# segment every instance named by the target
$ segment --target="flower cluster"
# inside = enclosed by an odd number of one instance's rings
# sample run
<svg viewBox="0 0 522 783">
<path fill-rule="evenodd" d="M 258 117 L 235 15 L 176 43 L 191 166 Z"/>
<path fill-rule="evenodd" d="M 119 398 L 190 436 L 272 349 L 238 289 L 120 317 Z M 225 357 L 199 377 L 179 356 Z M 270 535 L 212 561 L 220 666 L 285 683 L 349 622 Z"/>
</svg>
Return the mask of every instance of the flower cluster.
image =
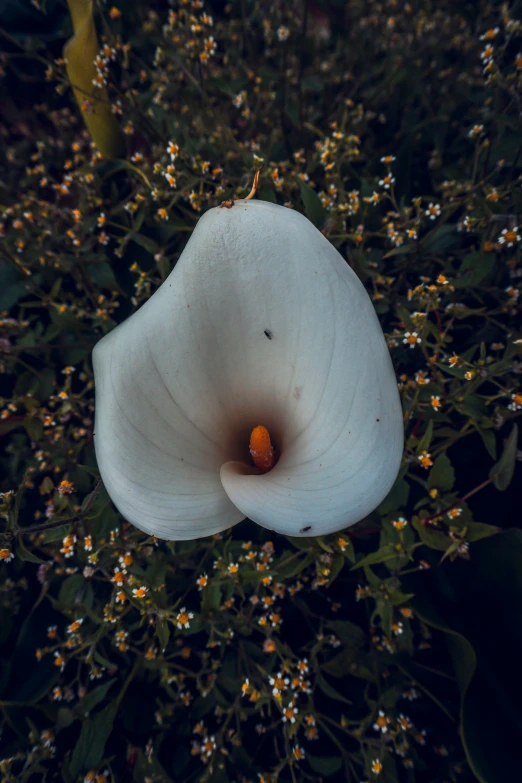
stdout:
<svg viewBox="0 0 522 783">
<path fill-rule="evenodd" d="M 521 120 L 517 97 L 522 87 L 522 25 L 507 2 L 469 18 L 452 2 L 351 4 L 348 17 L 340 4 L 242 4 L 211 7 L 202 0 L 152 4 L 139 1 L 129 10 L 124 3 L 97 5 L 93 92 L 77 105 L 63 59 L 46 59 L 49 41 L 40 49 L 22 39 L 1 61 L 7 95 L 0 217 L 0 438 L 0 630 L 10 661 L 2 692 L 0 773 L 6 783 L 66 768 L 76 781 L 161 778 L 172 769 L 175 778 L 310 781 L 341 775 L 352 783 L 398 777 L 456 780 L 469 772 L 466 757 L 474 748 L 447 714 L 458 715 L 459 694 L 442 633 L 417 611 L 411 580 L 443 573 L 449 581 L 459 567 L 480 567 L 480 542 L 510 517 L 510 476 L 518 477 L 520 450 L 516 428 L 522 414 Z M 262 166 L 256 198 L 305 213 L 361 279 L 380 320 L 396 373 L 406 433 L 402 471 L 388 498 L 361 524 L 331 536 L 284 537 L 244 521 L 229 531 L 193 541 L 161 541 L 133 527 L 117 512 L 100 480 L 94 450 L 94 383 L 91 356 L 95 343 L 142 306 L 169 276 L 202 213 L 247 195 L 257 168 Z M 103 117 L 96 95 L 122 132 L 125 151 L 114 160 L 103 158 L 94 120 Z M 98 724 L 96 755 L 87 740 Z"/>
</svg>

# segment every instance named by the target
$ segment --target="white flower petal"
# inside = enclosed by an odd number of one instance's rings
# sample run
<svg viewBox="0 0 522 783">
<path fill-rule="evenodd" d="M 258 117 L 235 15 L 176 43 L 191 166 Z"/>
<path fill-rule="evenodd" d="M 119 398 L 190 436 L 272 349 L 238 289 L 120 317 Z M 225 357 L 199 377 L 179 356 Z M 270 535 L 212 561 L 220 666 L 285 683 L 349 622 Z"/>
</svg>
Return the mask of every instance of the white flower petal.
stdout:
<svg viewBox="0 0 522 783">
<path fill-rule="evenodd" d="M 194 538 L 226 528 L 246 516 L 271 529 L 294 535 L 316 535 L 338 530 L 363 518 L 386 496 L 398 472 L 402 450 L 403 423 L 395 376 L 378 320 L 365 289 L 334 247 L 298 212 L 261 201 L 237 201 L 232 208 L 210 209 L 200 220 L 172 274 L 142 309 L 97 344 L 94 359 L 97 386 L 95 443 L 101 474 L 112 498 L 124 516 L 137 526 L 164 538 Z M 273 470 L 261 476 L 248 462 L 248 438 L 257 424 L 266 426 L 281 457 Z"/>
<path fill-rule="evenodd" d="M 165 313 L 168 323 L 162 323 L 161 312 L 147 306 L 156 302 L 153 296 L 146 305 L 97 344 L 93 357 L 96 385 L 95 447 L 100 472 L 111 498 L 124 517 L 142 530 L 166 539 L 191 539 L 224 530 L 244 518 L 224 493 L 219 477 L 219 470 L 227 454 L 215 433 L 201 431 L 190 399 L 186 409 L 173 395 L 173 390 L 190 397 L 187 383 L 190 373 L 166 366 L 175 338 L 172 319 Z"/>
</svg>

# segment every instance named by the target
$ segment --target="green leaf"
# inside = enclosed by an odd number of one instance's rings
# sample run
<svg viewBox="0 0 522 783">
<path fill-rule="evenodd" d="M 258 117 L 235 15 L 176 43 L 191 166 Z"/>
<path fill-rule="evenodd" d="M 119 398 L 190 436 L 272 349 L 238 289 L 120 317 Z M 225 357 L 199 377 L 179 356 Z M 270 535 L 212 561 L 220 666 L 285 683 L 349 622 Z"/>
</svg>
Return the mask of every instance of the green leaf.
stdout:
<svg viewBox="0 0 522 783">
<path fill-rule="evenodd" d="M 326 552 L 333 555 L 333 550 L 331 546 L 325 541 L 323 536 L 317 536 L 313 537 L 310 537 L 311 542 L 318 546 Z"/>
<path fill-rule="evenodd" d="M 328 622 L 328 629 L 330 630 L 347 646 L 355 648 L 361 647 L 365 643 L 366 636 L 363 630 L 357 625 L 347 620 L 336 620 Z"/>
<path fill-rule="evenodd" d="M 210 584 L 202 590 L 201 609 L 203 613 L 220 610 L 219 609 L 222 603 L 222 594 L 219 585 L 214 585 Z"/>
<path fill-rule="evenodd" d="M 20 270 L 3 262 L 0 266 L 0 310 L 8 310 L 15 306 L 22 297 L 28 294 L 26 278 Z"/>
<path fill-rule="evenodd" d="M 38 382 L 38 395 L 40 400 L 46 400 L 53 393 L 56 383 L 55 371 L 50 367 L 42 368 Z"/>
<path fill-rule="evenodd" d="M 312 543 L 312 537 L 303 537 L 285 536 L 287 540 L 291 542 L 297 549 L 307 551 L 311 549 Z"/>
<path fill-rule="evenodd" d="M 411 254 L 415 252 L 417 248 L 416 243 L 406 243 L 399 247 L 394 248 L 386 253 L 383 257 L 383 260 L 395 256 L 400 255 Z"/>
<path fill-rule="evenodd" d="M 341 769 L 342 765 L 342 761 L 341 757 L 319 757 L 313 756 L 306 752 L 306 759 L 313 770 L 315 772 L 326 777 L 333 775 Z"/>
<path fill-rule="evenodd" d="M 80 714 L 84 716 L 92 711 L 99 703 L 103 701 L 112 685 L 116 682 L 116 677 L 95 688 L 79 701 L 75 708 Z"/>
<path fill-rule="evenodd" d="M 327 215 L 318 195 L 311 187 L 301 180 L 299 186 L 302 199 L 305 207 L 306 215 L 315 226 L 319 228 L 323 225 L 326 219 Z"/>
<path fill-rule="evenodd" d="M 303 78 L 301 83 L 303 92 L 308 93 L 312 93 L 314 92 L 319 94 L 323 91 L 324 87 L 324 82 L 320 79 L 318 75 L 313 73 Z"/>
<path fill-rule="evenodd" d="M 451 282 L 456 288 L 464 288 L 477 285 L 493 270 L 495 263 L 495 256 L 491 253 L 474 252 L 468 255 L 463 259 L 459 272 L 460 276 Z"/>
<path fill-rule="evenodd" d="M 102 666 L 109 670 L 112 670 L 118 668 L 115 664 L 103 656 L 99 651 L 100 650 L 96 648 L 93 654 L 94 660 Z"/>
<path fill-rule="evenodd" d="M 356 557 L 354 548 L 353 543 L 349 538 L 345 538 L 346 543 L 344 545 L 344 549 L 343 553 L 345 558 L 352 564 L 356 562 Z"/>
<path fill-rule="evenodd" d="M 60 588 L 58 598 L 60 603 L 66 606 L 70 606 L 75 604 L 85 584 L 85 580 L 82 574 L 73 574 L 65 579 Z"/>
<path fill-rule="evenodd" d="M 313 552 L 309 552 L 306 557 L 301 559 L 296 562 L 292 560 L 288 565 L 281 568 L 276 567 L 275 570 L 280 579 L 287 579 L 295 577 L 316 560 Z"/>
<path fill-rule="evenodd" d="M 250 570 L 240 571 L 239 576 L 241 584 L 255 584 L 259 582 L 266 577 L 268 572 L 264 571 L 257 571 L 252 569 Z M 227 600 L 228 596 L 223 600 Z"/>
<path fill-rule="evenodd" d="M 97 467 L 93 467 L 78 463 L 77 462 L 77 467 L 86 472 L 90 475 L 99 480 L 100 476 L 99 471 Z"/>
<path fill-rule="evenodd" d="M 520 759 L 519 748 L 522 731 L 520 661 L 522 657 L 522 625 L 514 619 L 522 616 L 522 531 L 513 528 L 472 544 L 470 561 L 460 560 L 401 578 L 402 587 L 415 593 L 411 606 L 422 621 L 445 632 L 461 697 L 460 732 L 465 752 L 473 773 L 480 783 L 496 783 L 520 778 Z"/>
<path fill-rule="evenodd" d="M 378 551 L 370 553 L 357 562 L 350 570 L 352 571 L 365 566 L 385 562 L 397 557 L 399 553 L 394 546 L 390 545 L 381 546 Z"/>
<path fill-rule="evenodd" d="M 257 193 L 257 197 L 261 200 L 276 204 L 278 203 L 276 193 L 272 185 L 270 184 L 265 184 L 259 189 Z"/>
<path fill-rule="evenodd" d="M 20 536 L 16 545 L 15 553 L 17 557 L 23 561 L 30 562 L 38 564 L 43 564 L 47 562 L 42 559 L 26 548 L 22 540 L 22 537 Z"/>
<path fill-rule="evenodd" d="M 489 429 L 481 429 L 477 428 L 480 435 L 483 441 L 485 447 L 492 459 L 496 460 L 496 439 L 493 431 Z"/>
<path fill-rule="evenodd" d="M 445 224 L 436 229 L 420 241 L 423 249 L 433 252 L 439 252 L 448 248 L 456 244 L 460 241 L 460 235 L 457 229 L 456 225 L 449 224 Z"/>
<path fill-rule="evenodd" d="M 166 561 L 159 558 L 153 558 L 152 561 L 146 571 L 146 580 L 151 588 L 156 588 L 165 583 L 166 575 L 168 568 L 168 564 Z"/>
<path fill-rule="evenodd" d="M 140 783 L 148 778 L 159 783 L 174 783 L 173 779 L 169 776 L 158 760 L 155 753 L 149 757 L 140 749 L 138 749 L 133 779 L 136 783 Z M 190 763 L 191 757 L 186 746 L 181 745 L 176 749 L 186 754 L 186 764 L 181 768 L 183 769 Z M 173 768 L 173 772 L 178 771 Z"/>
<path fill-rule="evenodd" d="M 341 553 L 336 553 L 333 555 L 333 559 L 329 575 L 328 576 L 330 586 L 337 577 L 341 571 L 346 561 L 345 556 Z"/>
<path fill-rule="evenodd" d="M 435 460 L 428 477 L 428 488 L 431 489 L 436 488 L 442 491 L 449 491 L 453 488 L 455 480 L 455 473 L 450 461 L 446 453 L 441 453 Z"/>
<path fill-rule="evenodd" d="M 132 240 L 137 244 L 145 249 L 149 254 L 154 255 L 158 253 L 160 249 L 159 245 L 153 240 L 141 234 L 136 234 L 132 236 Z"/>
<path fill-rule="evenodd" d="M 186 636 L 190 636 L 198 633 L 202 631 L 205 627 L 205 622 L 200 614 L 195 614 L 195 618 L 190 621 L 190 627 L 187 629 L 185 628 L 177 630 L 177 635 Z"/>
<path fill-rule="evenodd" d="M 32 441 L 39 441 L 43 434 L 44 427 L 43 426 L 43 422 L 38 418 L 27 414 L 24 418 L 24 425 L 25 429 Z"/>
<path fill-rule="evenodd" d="M 422 542 L 431 548 L 440 551 L 446 551 L 451 542 L 449 536 L 444 532 L 435 529 L 428 524 L 423 524 L 419 517 L 415 516 L 412 520 L 412 525 L 416 531 L 417 531 Z"/>
<path fill-rule="evenodd" d="M 159 620 L 156 625 L 156 635 L 159 641 L 161 652 L 165 651 L 169 641 L 170 635 L 170 630 L 168 624 L 165 620 Z"/>
<path fill-rule="evenodd" d="M 460 379 L 464 379 L 465 374 L 467 371 L 467 367 L 454 367 L 448 364 L 442 363 L 437 363 L 436 366 L 442 371 L 447 373 L 452 376 Z"/>
<path fill-rule="evenodd" d="M 378 506 L 377 511 L 379 515 L 384 516 L 390 513 L 398 510 L 402 507 L 406 506 L 408 499 L 410 487 L 406 480 L 399 476 L 383 502 Z"/>
<path fill-rule="evenodd" d="M 50 476 L 45 476 L 40 486 L 39 490 L 40 494 L 44 495 L 50 493 L 54 490 L 54 484 Z"/>
<path fill-rule="evenodd" d="M 504 492 L 508 487 L 513 477 L 515 466 L 518 436 L 518 425 L 515 423 L 511 432 L 506 442 L 501 456 L 499 460 L 491 469 L 489 475 L 497 489 Z"/>
<path fill-rule="evenodd" d="M 111 501 L 107 491 L 104 486 L 96 485 L 93 491 L 86 496 L 83 501 L 81 506 L 80 513 L 85 516 L 86 519 L 91 520 L 101 515 L 104 510 L 110 505 Z"/>
<path fill-rule="evenodd" d="M 433 434 L 433 430 L 434 424 L 433 419 L 430 419 L 427 426 L 426 430 L 419 443 L 417 447 L 417 453 L 420 454 L 424 451 L 427 451 L 430 445 L 432 438 Z"/>
<path fill-rule="evenodd" d="M 83 724 L 80 736 L 72 754 L 70 769 L 71 775 L 75 778 L 81 773 L 97 767 L 102 760 L 106 743 L 112 731 L 117 709 L 115 705 L 109 704 L 93 718 L 88 720 Z"/>
<path fill-rule="evenodd" d="M 413 593 L 403 593 L 397 590 L 391 590 L 389 593 L 389 600 L 392 606 L 399 606 L 407 602 L 413 597 Z"/>
<path fill-rule="evenodd" d="M 496 526 L 478 522 L 466 523 L 466 540 L 470 542 L 474 542 L 486 537 L 494 535 L 500 532 L 502 529 Z"/>
<path fill-rule="evenodd" d="M 72 526 L 69 524 L 62 525 L 64 526 L 51 527 L 47 530 L 42 531 L 45 544 L 48 543 L 60 540 L 64 538 L 71 532 Z"/>
<path fill-rule="evenodd" d="M 97 284 L 100 288 L 107 289 L 111 291 L 121 291 L 120 287 L 114 275 L 114 273 L 111 267 L 106 261 L 96 263 L 87 264 L 87 271 L 93 282 Z"/>
<path fill-rule="evenodd" d="M 374 573 L 370 567 L 367 564 L 364 569 L 365 576 L 369 584 L 375 587 L 379 587 L 382 583 L 382 579 Z"/>
<path fill-rule="evenodd" d="M 457 408 L 472 419 L 479 419 L 487 414 L 487 408 L 485 402 L 479 397 L 475 395 L 470 395 L 461 402 L 457 404 Z"/>
<path fill-rule="evenodd" d="M 329 697 L 337 701 L 340 701 L 346 704 L 352 704 L 352 702 L 340 693 L 338 689 L 329 684 L 323 676 L 319 672 L 316 675 L 316 682 L 318 687 Z"/>
</svg>

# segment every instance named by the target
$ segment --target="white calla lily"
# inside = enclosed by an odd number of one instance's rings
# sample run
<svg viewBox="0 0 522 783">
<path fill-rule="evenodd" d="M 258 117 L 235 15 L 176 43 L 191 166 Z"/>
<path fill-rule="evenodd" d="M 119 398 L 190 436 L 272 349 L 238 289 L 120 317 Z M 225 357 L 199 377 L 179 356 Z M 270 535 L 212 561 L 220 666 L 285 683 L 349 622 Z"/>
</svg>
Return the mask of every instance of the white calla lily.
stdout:
<svg viewBox="0 0 522 783">
<path fill-rule="evenodd" d="M 237 200 L 231 208 L 212 208 L 201 217 L 173 272 L 141 309 L 103 338 L 95 347 L 93 359 L 96 384 L 95 446 L 100 472 L 108 492 L 121 514 L 138 528 L 164 539 L 192 539 L 222 531 L 247 517 L 265 527 L 287 535 L 318 535 L 334 532 L 361 520 L 385 498 L 398 474 L 403 444 L 403 421 L 395 375 L 378 319 L 362 284 L 337 251 L 304 216 L 293 210 L 262 201 Z M 269 472 L 261 473 L 249 460 L 249 435 L 258 424 L 267 428 L 279 459 Z"/>
</svg>

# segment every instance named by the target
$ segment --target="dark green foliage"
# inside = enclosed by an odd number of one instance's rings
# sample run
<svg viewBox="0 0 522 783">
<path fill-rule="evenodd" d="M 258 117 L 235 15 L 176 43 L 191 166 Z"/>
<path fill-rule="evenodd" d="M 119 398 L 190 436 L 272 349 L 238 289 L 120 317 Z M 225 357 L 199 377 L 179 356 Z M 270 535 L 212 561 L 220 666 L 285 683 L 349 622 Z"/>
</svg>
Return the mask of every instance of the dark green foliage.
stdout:
<svg viewBox="0 0 522 783">
<path fill-rule="evenodd" d="M 93 3 L 102 59 L 95 63 L 128 147 L 124 156 L 105 160 L 92 145 L 83 119 L 94 106 L 75 102 L 60 55 L 72 28 L 65 3 L 1 3 L 2 42 L 0 200 L 1 521 L 0 526 L 0 783 L 44 781 L 226 782 L 381 781 L 388 783 L 496 782 L 519 779 L 521 610 L 520 525 L 521 306 L 522 28 L 518 4 L 439 2 L 264 3 Z M 369 292 L 390 348 L 403 404 L 406 439 L 401 472 L 386 500 L 357 526 L 323 538 L 275 537 L 247 520 L 223 534 L 194 541 L 164 542 L 140 533 L 118 514 L 100 480 L 93 448 L 94 384 L 90 354 L 97 341 L 140 307 L 171 273 L 201 214 L 225 200 L 245 197 L 261 164 L 258 198 L 302 211 L 347 260 Z"/>
</svg>

